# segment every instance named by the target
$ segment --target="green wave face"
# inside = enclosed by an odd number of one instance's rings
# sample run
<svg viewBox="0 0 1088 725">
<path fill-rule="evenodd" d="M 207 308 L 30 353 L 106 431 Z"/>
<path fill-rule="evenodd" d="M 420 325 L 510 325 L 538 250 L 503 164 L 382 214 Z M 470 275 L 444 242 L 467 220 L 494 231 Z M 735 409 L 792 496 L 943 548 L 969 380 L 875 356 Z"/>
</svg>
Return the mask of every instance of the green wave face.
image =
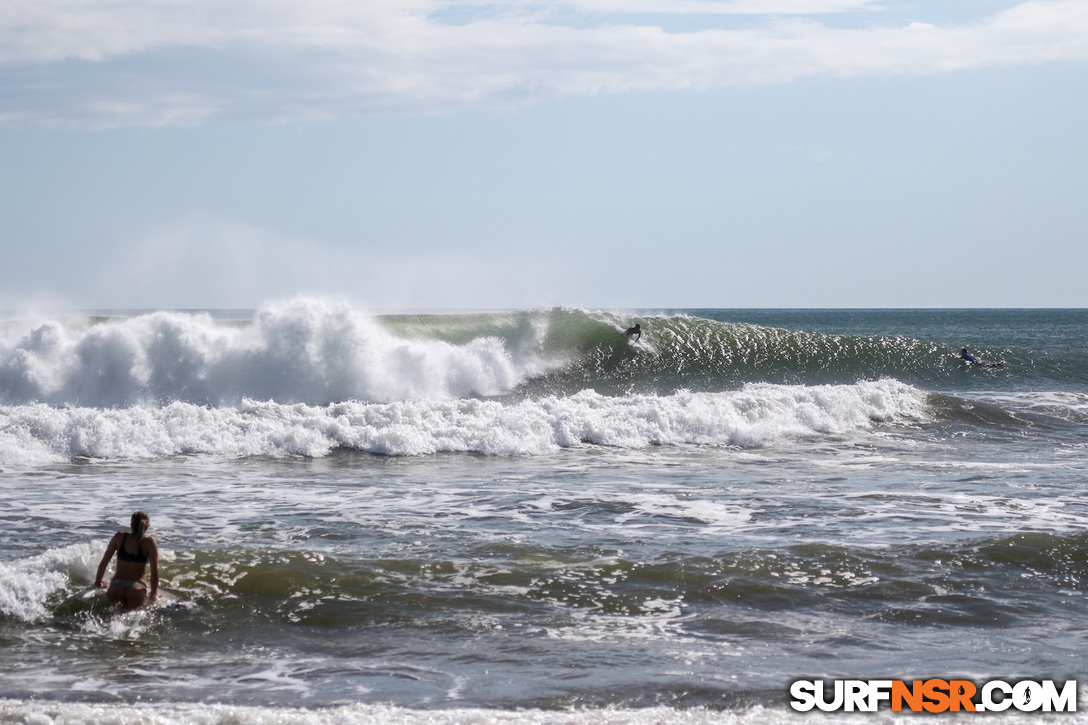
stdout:
<svg viewBox="0 0 1088 725">
<path fill-rule="evenodd" d="M 522 395 L 568 394 L 589 388 L 608 396 L 635 392 L 669 394 L 682 389 L 703 392 L 729 391 L 751 382 L 816 385 L 840 384 L 891 377 L 925 387 L 961 386 L 966 366 L 946 344 L 900 336 L 865 336 L 811 332 L 713 320 L 683 315 L 652 315 L 632 317 L 570 309 L 498 316 L 432 317 L 426 320 L 391 319 L 393 331 L 409 329 L 453 342 L 484 334 L 495 334 L 513 350 L 524 351 L 536 346 L 551 371 L 526 381 L 517 389 Z M 644 331 L 639 341 L 628 341 L 622 332 L 637 321 Z M 990 381 L 1009 372 L 1004 368 L 980 371 Z M 986 351 L 991 359 L 1008 357 L 1009 351 Z"/>
</svg>

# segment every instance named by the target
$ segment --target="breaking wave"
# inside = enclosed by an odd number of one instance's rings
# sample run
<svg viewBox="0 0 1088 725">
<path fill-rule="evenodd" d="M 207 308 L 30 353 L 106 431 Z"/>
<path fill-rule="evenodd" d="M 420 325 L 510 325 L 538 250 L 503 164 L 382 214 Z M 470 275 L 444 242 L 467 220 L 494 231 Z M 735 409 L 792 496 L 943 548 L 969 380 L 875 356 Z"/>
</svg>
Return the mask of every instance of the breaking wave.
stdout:
<svg viewBox="0 0 1088 725">
<path fill-rule="evenodd" d="M 841 335 L 788 330 L 678 315 L 643 316 L 643 339 L 631 345 L 621 332 L 633 320 L 618 315 L 566 309 L 468 315 L 405 315 L 373 317 L 341 302 L 300 300 L 261 309 L 244 321 L 217 320 L 211 314 L 160 312 L 124 317 L 73 317 L 0 323 L 0 404 L 109 408 L 182 402 L 208 406 L 238 405 L 243 399 L 321 405 L 350 401 L 381 403 L 511 395 L 523 397 L 564 396 L 590 389 L 605 395 L 729 391 L 754 382 L 794 385 L 845 384 L 888 377 L 929 388 L 948 378 L 963 381 L 963 366 L 940 344 L 903 337 Z M 1002 370 L 986 372 L 990 379 L 1007 373 Z"/>
<path fill-rule="evenodd" d="M 124 460 L 160 458 L 183 454 L 208 454 L 231 457 L 296 455 L 318 457 L 338 448 L 385 455 L 419 455 L 443 452 L 468 452 L 498 455 L 538 455 L 562 448 L 590 445 L 639 448 L 656 445 L 703 445 L 755 447 L 802 436 L 839 434 L 868 429 L 878 423 L 918 421 L 927 416 L 924 395 L 909 386 L 889 380 L 841 386 L 779 386 L 754 383 L 734 392 L 608 397 L 588 390 L 569 396 L 519 400 L 402 401 L 393 403 L 342 402 L 326 406 L 292 405 L 247 400 L 236 406 L 214 408 L 179 402 L 161 406 L 141 405 L 124 408 L 60 408 L 43 404 L 0 408 L 0 464 L 35 465 L 81 457 Z"/>
<path fill-rule="evenodd" d="M 260 310 L 251 324 L 220 323 L 209 315 L 159 312 L 122 319 L 51 320 L 27 324 L 8 323 L 0 340 L 0 402 L 17 405 L 38 402 L 49 404 L 103 408 L 180 401 L 204 405 L 230 405 L 244 398 L 322 404 L 352 399 L 373 402 L 450 398 L 501 393 L 543 370 L 541 361 L 530 352 L 521 355 L 495 336 L 480 336 L 459 345 L 440 340 L 396 337 L 373 319 L 344 304 L 315 301 L 302 301 Z M 531 348 L 536 329 L 528 328 L 523 345 Z"/>
</svg>

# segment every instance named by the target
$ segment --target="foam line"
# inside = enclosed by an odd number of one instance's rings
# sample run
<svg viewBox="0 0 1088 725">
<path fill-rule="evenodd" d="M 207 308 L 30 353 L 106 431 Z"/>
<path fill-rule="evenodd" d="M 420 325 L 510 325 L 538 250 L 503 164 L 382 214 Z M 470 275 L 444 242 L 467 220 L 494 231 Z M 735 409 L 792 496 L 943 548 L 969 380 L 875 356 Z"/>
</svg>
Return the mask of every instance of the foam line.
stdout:
<svg viewBox="0 0 1088 725">
<path fill-rule="evenodd" d="M 533 400 L 429 400 L 386 403 L 343 402 L 325 406 L 248 401 L 232 407 L 209 407 L 177 402 L 163 406 L 139 405 L 126 408 L 60 408 L 43 404 L 0 408 L 0 465 L 32 465 L 81 457 L 117 460 L 147 460 L 182 454 L 207 454 L 232 457 L 263 455 L 320 457 L 339 447 L 377 454 L 407 456 L 446 452 L 472 452 L 497 455 L 538 455 L 563 448 L 598 445 L 636 449 L 656 445 L 707 445 L 757 447 L 800 436 L 833 435 L 868 429 L 882 422 L 917 421 L 928 416 L 924 393 L 891 379 L 850 385 L 800 386 L 752 384 L 733 392 L 607 397 L 588 390 L 569 396 L 548 396 Z"/>
</svg>

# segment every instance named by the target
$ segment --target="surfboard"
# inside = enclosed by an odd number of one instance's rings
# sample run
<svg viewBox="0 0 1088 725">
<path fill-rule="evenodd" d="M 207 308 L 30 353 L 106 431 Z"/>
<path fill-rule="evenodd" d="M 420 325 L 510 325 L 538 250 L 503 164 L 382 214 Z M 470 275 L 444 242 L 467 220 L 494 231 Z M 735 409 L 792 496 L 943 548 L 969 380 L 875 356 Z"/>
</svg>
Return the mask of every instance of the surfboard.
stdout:
<svg viewBox="0 0 1088 725">
<path fill-rule="evenodd" d="M 91 611 L 96 613 L 105 614 L 114 610 L 114 604 L 110 602 L 106 595 L 106 588 L 88 587 L 66 598 L 55 610 L 55 614 L 62 615 L 73 615 L 80 612 Z M 198 611 L 197 605 L 190 601 L 183 600 L 171 592 L 160 590 L 154 603 L 143 609 L 169 614 L 190 614 Z"/>
<path fill-rule="evenodd" d="M 965 360 L 959 355 L 952 354 L 951 357 L 963 363 L 967 367 L 973 367 L 989 369 L 1000 369 L 1005 367 L 1005 362 L 985 362 L 977 360 L 973 361 Z"/>
<path fill-rule="evenodd" d="M 76 615 L 87 612 L 93 612 L 97 614 L 107 614 L 113 607 L 106 597 L 104 588 L 88 587 L 66 598 L 54 608 L 54 615 L 63 617 Z"/>
<path fill-rule="evenodd" d="M 179 599 L 178 597 L 168 592 L 160 591 L 155 603 L 152 607 L 153 610 L 161 613 L 177 615 L 180 614 L 195 614 L 199 612 L 199 607 L 193 602 Z"/>
</svg>

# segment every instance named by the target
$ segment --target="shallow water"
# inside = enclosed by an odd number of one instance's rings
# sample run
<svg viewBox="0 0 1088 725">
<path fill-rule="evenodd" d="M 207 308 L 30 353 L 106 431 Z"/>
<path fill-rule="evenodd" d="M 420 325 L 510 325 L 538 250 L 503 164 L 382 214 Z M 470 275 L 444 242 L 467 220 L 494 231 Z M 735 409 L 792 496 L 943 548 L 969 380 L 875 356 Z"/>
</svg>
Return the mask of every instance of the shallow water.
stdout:
<svg viewBox="0 0 1088 725">
<path fill-rule="evenodd" d="M 348 720 L 442 717 L 491 723 L 524 711 L 542 722 L 581 722 L 581 708 L 605 708 L 622 722 L 789 721 L 788 683 L 801 677 L 926 677 L 1083 679 L 1088 541 L 1083 487 L 1088 469 L 1088 375 L 1081 361 L 1088 317 L 1084 312 L 705 311 L 624 317 L 570 310 L 488 316 L 371 318 L 324 302 L 256 314 L 253 325 L 175 313 L 101 320 L 8 322 L 0 352 L 0 491 L 0 693 L 14 718 L 45 706 L 74 717 L 117 717 L 109 703 L 145 703 L 168 721 L 227 717 L 313 722 L 346 704 Z M 164 587 L 194 609 L 117 614 L 68 599 L 89 584 L 108 538 L 135 509 L 147 510 L 162 551 Z M 245 357 L 267 378 L 301 376 L 306 384 L 273 383 L 295 399 L 261 399 L 242 372 L 232 380 L 223 361 Z M 1003 369 L 973 369 L 953 359 L 960 340 Z M 643 341 L 632 347 L 619 334 L 630 318 L 643 322 Z M 166 330 L 179 331 L 172 348 L 184 371 L 157 351 Z M 427 368 L 440 370 L 441 395 L 414 377 Z M 411 360 L 404 380 L 378 379 L 400 368 L 382 356 Z M 64 397 L 91 389 L 99 405 Z M 33 347 L 51 329 L 55 345 Z"/>
</svg>

